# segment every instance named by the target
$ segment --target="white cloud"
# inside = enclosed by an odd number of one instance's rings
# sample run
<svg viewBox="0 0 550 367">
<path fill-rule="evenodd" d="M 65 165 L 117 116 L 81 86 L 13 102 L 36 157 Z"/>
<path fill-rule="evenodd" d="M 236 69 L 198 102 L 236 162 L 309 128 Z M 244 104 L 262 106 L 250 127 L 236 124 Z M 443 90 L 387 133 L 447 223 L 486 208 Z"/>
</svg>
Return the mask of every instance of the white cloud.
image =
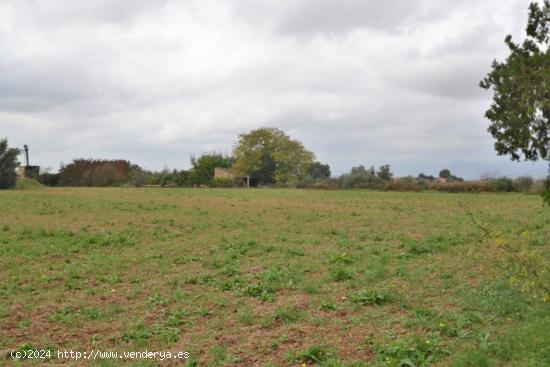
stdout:
<svg viewBox="0 0 550 367">
<path fill-rule="evenodd" d="M 444 166 L 460 169 L 463 175 L 476 176 L 479 164 L 505 167 L 502 173 L 545 173 L 544 165 L 513 164 L 495 156 L 483 116 L 491 97 L 476 86 L 495 58 L 505 57 L 504 36 L 509 33 L 519 36 L 527 15 L 524 1 L 444 1 L 284 0 L 188 1 L 126 0 L 120 1 L 0 0 L 0 136 L 7 136 L 14 145 L 30 144 L 35 163 L 53 168 L 76 157 L 124 157 L 149 168 L 187 167 L 190 154 L 213 150 L 230 151 L 238 134 L 260 126 L 278 126 L 301 140 L 338 173 L 348 170 L 351 165 L 393 163 L 399 175 L 424 171 L 434 173 Z"/>
</svg>

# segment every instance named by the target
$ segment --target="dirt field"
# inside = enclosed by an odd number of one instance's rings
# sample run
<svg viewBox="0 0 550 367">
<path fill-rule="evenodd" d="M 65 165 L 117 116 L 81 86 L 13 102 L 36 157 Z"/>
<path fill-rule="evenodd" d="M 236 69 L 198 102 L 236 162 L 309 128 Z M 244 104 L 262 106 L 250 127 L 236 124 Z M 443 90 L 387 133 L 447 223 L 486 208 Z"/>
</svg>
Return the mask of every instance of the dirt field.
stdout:
<svg viewBox="0 0 550 367">
<path fill-rule="evenodd" d="M 486 365 L 537 366 L 549 361 L 550 320 L 548 307 L 530 301 L 491 270 L 482 234 L 466 215 L 468 211 L 488 226 L 502 231 L 524 225 L 546 246 L 550 227 L 550 211 L 542 208 L 540 197 L 515 194 L 390 193 L 367 191 L 316 191 L 260 189 L 214 189 L 54 188 L 0 192 L 0 349 L 6 353 L 14 348 L 86 351 L 189 351 L 188 365 L 298 366 L 429 365 L 482 366 Z M 59 360 L 55 355 L 47 364 L 117 366 L 124 362 L 137 366 L 181 365 L 181 360 Z M 27 364 L 4 358 L 0 363 L 11 365 Z"/>
</svg>

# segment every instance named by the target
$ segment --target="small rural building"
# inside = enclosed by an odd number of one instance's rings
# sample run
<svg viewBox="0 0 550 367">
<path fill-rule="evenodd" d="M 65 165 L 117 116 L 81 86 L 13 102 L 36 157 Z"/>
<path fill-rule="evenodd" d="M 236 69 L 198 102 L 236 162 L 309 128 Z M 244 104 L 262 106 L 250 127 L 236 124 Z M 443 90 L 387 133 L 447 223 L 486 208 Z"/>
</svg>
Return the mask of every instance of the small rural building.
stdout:
<svg viewBox="0 0 550 367">
<path fill-rule="evenodd" d="M 30 165 L 29 156 L 29 149 L 28 145 L 24 145 L 24 151 L 26 162 L 25 166 L 20 165 L 17 170 L 17 174 L 19 178 L 38 179 L 40 174 L 40 167 L 38 166 L 34 166 Z"/>
<path fill-rule="evenodd" d="M 240 185 L 246 187 L 250 187 L 250 176 L 246 176 L 238 173 L 231 169 L 227 168 L 222 168 L 216 167 L 214 170 L 214 179 L 230 179 L 236 181 Z"/>
<path fill-rule="evenodd" d="M 17 174 L 19 178 L 23 178 L 38 179 L 40 172 L 40 167 L 38 166 L 19 166 L 17 170 Z"/>
</svg>

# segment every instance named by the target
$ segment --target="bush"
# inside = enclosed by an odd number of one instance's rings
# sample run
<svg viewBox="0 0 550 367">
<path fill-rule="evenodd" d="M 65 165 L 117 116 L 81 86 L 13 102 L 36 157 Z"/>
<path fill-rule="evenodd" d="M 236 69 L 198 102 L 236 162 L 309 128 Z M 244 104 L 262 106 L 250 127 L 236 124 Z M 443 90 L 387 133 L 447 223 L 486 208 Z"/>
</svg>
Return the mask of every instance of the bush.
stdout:
<svg viewBox="0 0 550 367">
<path fill-rule="evenodd" d="M 48 186 L 57 186 L 58 184 L 59 178 L 59 174 L 55 174 L 47 172 L 40 174 L 39 178 L 38 176 L 38 181 L 42 184 Z"/>
<path fill-rule="evenodd" d="M 131 170 L 130 171 L 128 178 L 128 183 L 133 186 L 136 187 L 142 187 L 145 183 L 145 179 L 146 173 L 144 170 L 137 166 L 133 166 Z"/>
<path fill-rule="evenodd" d="M 213 152 L 209 153 L 204 153 L 199 157 L 191 156 L 192 174 L 190 178 L 193 185 L 212 185 L 212 180 L 214 179 L 215 167 L 224 168 L 229 168 L 234 162 L 234 158 L 221 153 Z M 226 187 L 224 186 L 214 186 L 217 187 Z"/>
<path fill-rule="evenodd" d="M 532 177 L 526 176 L 522 176 L 515 179 L 514 182 L 515 189 L 520 192 L 528 192 L 533 188 L 534 184 L 534 180 Z"/>
<path fill-rule="evenodd" d="M 330 178 L 331 174 L 330 167 L 328 164 L 322 164 L 319 162 L 315 162 L 309 166 L 308 171 L 308 176 L 313 179 L 316 180 L 325 179 Z"/>
<path fill-rule="evenodd" d="M 515 191 L 514 181 L 511 179 L 507 177 L 499 177 L 501 178 L 494 179 L 489 181 L 489 187 L 490 191 L 499 192 L 510 192 Z"/>
<path fill-rule="evenodd" d="M 215 178 L 210 181 L 210 185 L 211 187 L 222 188 L 229 188 L 234 187 L 236 186 L 236 182 L 232 179 L 228 178 Z"/>
<path fill-rule="evenodd" d="M 526 228 L 518 228 L 513 231 L 500 232 L 479 223 L 471 212 L 469 215 L 471 220 L 481 231 L 483 235 L 488 241 L 488 245 L 492 247 L 495 274 L 499 276 L 505 275 L 510 285 L 516 287 L 527 296 L 535 300 L 542 300 L 545 302 L 550 302 L 550 261 L 547 238 L 536 233 L 532 233 Z"/>
<path fill-rule="evenodd" d="M 111 164 L 103 164 L 91 170 L 86 172 L 85 174 L 89 174 L 91 185 L 97 187 L 118 186 L 128 182 L 128 176 L 122 171 L 118 169 L 115 165 Z"/>
<path fill-rule="evenodd" d="M 335 178 L 319 179 L 314 179 L 310 177 L 307 177 L 293 185 L 295 188 L 306 189 L 335 190 L 340 189 L 340 181 Z M 276 184 L 275 187 L 289 187 L 289 185 Z"/>
<path fill-rule="evenodd" d="M 74 159 L 73 162 L 67 165 L 62 165 L 59 174 L 58 184 L 61 186 L 103 186 L 120 185 L 129 182 L 130 173 L 137 167 L 124 160 L 105 160 L 83 159 Z"/>
<path fill-rule="evenodd" d="M 549 205 L 550 207 L 550 175 L 544 182 L 544 186 L 541 192 L 541 195 L 543 199 L 544 205 Z"/>
<path fill-rule="evenodd" d="M 384 190 L 391 191 L 414 191 L 419 192 L 426 188 L 425 182 L 416 180 L 416 179 L 410 176 L 406 177 L 389 181 L 384 184 Z"/>
<path fill-rule="evenodd" d="M 16 159 L 20 152 L 19 149 L 13 148 L 9 148 L 7 140 L 3 139 L 4 140 L 0 140 L 0 189 L 5 189 L 12 188 L 15 186 L 17 178 L 16 169 L 19 163 Z"/>
<path fill-rule="evenodd" d="M 329 190 L 336 190 L 340 188 L 340 186 L 338 180 L 334 179 L 327 179 L 323 180 L 316 181 L 312 184 L 311 184 L 310 188 L 314 189 Z"/>
<path fill-rule="evenodd" d="M 296 188 L 310 188 L 316 181 L 317 180 L 311 177 L 307 177 L 297 182 L 295 185 Z"/>
<path fill-rule="evenodd" d="M 277 182 L 274 184 L 269 184 L 267 183 L 260 186 L 263 187 L 267 187 L 284 188 L 291 188 L 295 185 L 288 182 Z"/>
<path fill-rule="evenodd" d="M 389 181 L 393 179 L 393 174 L 390 169 L 390 165 L 389 164 L 385 164 L 379 168 L 379 170 L 377 173 L 377 177 L 384 181 Z"/>
<path fill-rule="evenodd" d="M 489 185 L 487 181 L 465 181 L 461 182 L 436 182 L 430 185 L 429 184 L 429 189 L 438 191 L 455 193 L 464 192 L 473 192 L 477 193 L 485 191 L 489 191 Z"/>
<path fill-rule="evenodd" d="M 337 179 L 315 180 L 307 178 L 294 185 L 298 188 L 327 189 L 331 190 L 342 189 L 362 188 L 379 189 L 390 191 L 412 191 L 419 192 L 423 190 L 433 190 L 442 192 L 459 193 L 502 192 L 509 192 L 516 191 L 539 194 L 544 191 L 544 181 L 540 180 L 534 180 L 530 177 L 520 177 L 514 180 L 507 177 L 503 177 L 496 179 L 487 180 L 465 181 L 455 177 L 452 181 L 446 180 L 441 180 L 437 181 L 433 176 L 428 176 L 421 174 L 417 178 L 410 176 L 388 180 L 383 180 L 376 176 L 374 169 L 366 169 L 362 166 L 353 168 L 349 174 L 344 174 Z M 286 185 L 276 185 L 276 187 L 290 187 Z"/>
<path fill-rule="evenodd" d="M 455 182 L 461 182 L 465 180 L 461 178 L 454 175 L 452 175 L 451 171 L 448 169 L 444 169 L 439 172 L 439 178 L 444 179 L 448 181 Z"/>
<path fill-rule="evenodd" d="M 376 172 L 373 167 L 367 169 L 361 165 L 352 168 L 350 173 L 340 176 L 340 184 L 342 188 L 374 188 L 379 186 L 384 180 L 376 176 Z"/>
<path fill-rule="evenodd" d="M 341 187 L 344 188 L 348 189 L 355 188 L 363 188 L 369 186 L 369 177 L 365 175 L 359 174 L 350 174 L 342 176 L 341 181 Z"/>
<path fill-rule="evenodd" d="M 427 175 L 423 173 L 420 173 L 417 178 L 418 181 L 425 182 L 434 182 L 438 179 L 432 175 Z"/>
</svg>

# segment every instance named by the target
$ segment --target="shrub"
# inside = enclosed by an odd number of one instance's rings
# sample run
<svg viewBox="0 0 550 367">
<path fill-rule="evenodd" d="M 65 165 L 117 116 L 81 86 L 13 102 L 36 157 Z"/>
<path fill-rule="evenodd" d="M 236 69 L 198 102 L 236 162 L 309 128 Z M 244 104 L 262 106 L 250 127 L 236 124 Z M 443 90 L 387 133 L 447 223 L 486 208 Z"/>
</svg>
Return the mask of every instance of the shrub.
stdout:
<svg viewBox="0 0 550 367">
<path fill-rule="evenodd" d="M 550 302 L 550 258 L 548 255 L 548 246 L 547 239 L 543 237 L 535 237 L 527 230 L 518 229 L 512 232 L 498 232 L 477 222 L 473 214 L 469 213 L 471 220 L 482 232 L 484 236 L 488 239 L 489 245 L 493 246 L 493 250 L 494 258 L 492 259 L 495 266 L 495 272 L 500 276 L 506 276 L 510 285 L 516 287 L 532 299 Z"/>
<path fill-rule="evenodd" d="M 17 157 L 20 153 L 19 149 L 13 148 L 9 148 L 7 140 L 3 139 L 4 140 L 0 140 L 0 189 L 14 188 L 17 178 L 16 169 L 18 165 Z"/>
<path fill-rule="evenodd" d="M 48 186 L 58 186 L 59 176 L 59 174 L 55 174 L 47 172 L 40 174 L 39 178 L 38 176 L 38 181 L 42 184 Z"/>
<path fill-rule="evenodd" d="M 499 251 L 497 253 L 497 267 L 500 272 L 503 269 L 507 272 L 509 283 L 514 286 L 518 286 L 523 292 L 534 299 L 541 299 L 546 302 L 550 302 L 550 260 L 547 254 L 548 247 L 544 246 L 536 246 L 534 241 L 529 232 L 525 231 L 519 234 L 507 235 L 500 234 L 494 237 L 493 243 Z"/>
<path fill-rule="evenodd" d="M 550 173 L 549 176 L 545 181 L 544 183 L 544 187 L 541 192 L 541 195 L 543 199 L 544 204 L 550 206 Z"/>
<path fill-rule="evenodd" d="M 438 179 L 432 175 L 427 175 L 423 173 L 420 173 L 417 178 L 418 181 L 430 182 L 434 182 Z"/>
<path fill-rule="evenodd" d="M 501 178 L 494 179 L 489 181 L 489 188 L 491 191 L 500 192 L 510 192 L 515 191 L 514 181 L 511 179 L 507 177 L 499 177 Z"/>
<path fill-rule="evenodd" d="M 221 153 L 213 152 L 209 153 L 204 153 L 199 157 L 191 156 L 192 172 L 191 179 L 193 184 L 198 185 L 211 185 L 214 178 L 215 169 L 216 167 L 225 168 L 229 168 L 234 162 L 234 158 Z M 218 187 L 227 187 L 225 186 L 215 186 Z"/>
<path fill-rule="evenodd" d="M 87 177 L 88 174 L 91 186 L 103 187 L 112 186 L 118 186 L 123 184 L 128 181 L 128 176 L 121 170 L 114 165 L 108 163 L 98 166 L 91 170 L 86 172 L 84 177 Z"/>
<path fill-rule="evenodd" d="M 432 176 L 421 173 L 417 178 L 410 176 L 394 179 L 388 165 L 381 166 L 379 172 L 375 171 L 374 166 L 368 169 L 360 165 L 351 169 L 350 173 L 344 174 L 337 179 L 315 180 L 307 177 L 294 185 L 298 188 L 331 189 L 354 189 L 361 188 L 380 189 L 390 191 L 414 191 L 431 190 L 454 193 L 470 192 L 474 193 L 485 192 L 509 192 L 514 191 L 544 193 L 543 181 L 538 182 L 529 177 L 520 177 L 514 180 L 504 176 L 496 179 L 467 181 L 451 174 L 449 170 L 442 170 L 439 180 Z"/>
<path fill-rule="evenodd" d="M 340 183 L 342 188 L 373 188 L 378 186 L 384 180 L 376 176 L 376 172 L 373 166 L 367 170 L 364 166 L 360 165 L 352 168 L 350 173 L 340 176 Z"/>
<path fill-rule="evenodd" d="M 264 187 L 268 187 L 283 188 L 292 188 L 293 186 L 293 184 L 288 182 L 277 182 L 273 184 L 271 184 L 267 183 L 260 186 Z"/>
<path fill-rule="evenodd" d="M 104 186 L 119 185 L 129 182 L 130 173 L 137 167 L 124 160 L 106 160 L 84 159 L 74 159 L 72 163 L 66 165 L 62 164 L 59 173 L 58 185 L 63 186 Z"/>
<path fill-rule="evenodd" d="M 319 162 L 315 162 L 309 166 L 308 171 L 308 176 L 313 179 L 315 180 L 324 179 L 330 178 L 331 174 L 330 167 L 328 164 L 323 164 Z"/>
<path fill-rule="evenodd" d="M 520 192 L 528 192 L 533 188 L 534 184 L 534 180 L 532 177 L 526 176 L 522 176 L 515 179 L 514 182 L 515 189 Z"/>
<path fill-rule="evenodd" d="M 438 191 L 455 193 L 462 192 L 476 192 L 489 191 L 489 185 L 487 181 L 463 181 L 459 182 L 436 182 L 428 186 L 430 189 Z"/>
<path fill-rule="evenodd" d="M 416 180 L 415 178 L 409 176 L 404 178 L 396 179 L 391 181 L 387 181 L 384 185 L 384 190 L 391 191 L 414 191 L 418 192 L 423 190 L 426 186 L 424 182 Z"/>
<path fill-rule="evenodd" d="M 145 183 L 145 178 L 146 174 L 144 170 L 137 166 L 134 166 L 130 171 L 128 179 L 128 183 L 131 185 L 135 187 L 142 187 Z"/>
<path fill-rule="evenodd" d="M 236 185 L 235 181 L 229 178 L 215 178 L 210 181 L 210 185 L 211 187 L 224 188 L 228 188 L 235 187 Z"/>
<path fill-rule="evenodd" d="M 393 178 L 393 174 L 390 169 L 390 165 L 389 164 L 385 164 L 380 167 L 378 172 L 377 173 L 377 177 L 382 180 L 385 181 L 391 181 Z"/>
<path fill-rule="evenodd" d="M 297 182 L 295 185 L 296 188 L 308 188 L 312 186 L 315 182 L 316 181 L 314 178 L 310 177 L 305 177 L 305 178 Z"/>
<path fill-rule="evenodd" d="M 315 182 L 311 184 L 310 188 L 314 189 L 327 190 L 335 190 L 340 188 L 340 186 L 338 180 L 334 179 L 327 179 L 323 180 L 315 181 Z"/>
<path fill-rule="evenodd" d="M 448 169 L 444 169 L 439 172 L 439 178 L 445 179 L 445 180 L 453 182 L 461 182 L 465 180 L 461 178 L 454 175 L 452 175 L 451 171 Z"/>
<path fill-rule="evenodd" d="M 162 170 L 164 171 L 156 172 L 145 172 L 144 183 L 146 185 L 159 185 L 163 187 L 167 186 L 170 187 L 182 186 L 189 187 L 193 186 L 194 175 L 194 171 L 187 171 L 183 170 L 179 171 L 175 169 L 171 171 L 167 169 Z"/>
</svg>

